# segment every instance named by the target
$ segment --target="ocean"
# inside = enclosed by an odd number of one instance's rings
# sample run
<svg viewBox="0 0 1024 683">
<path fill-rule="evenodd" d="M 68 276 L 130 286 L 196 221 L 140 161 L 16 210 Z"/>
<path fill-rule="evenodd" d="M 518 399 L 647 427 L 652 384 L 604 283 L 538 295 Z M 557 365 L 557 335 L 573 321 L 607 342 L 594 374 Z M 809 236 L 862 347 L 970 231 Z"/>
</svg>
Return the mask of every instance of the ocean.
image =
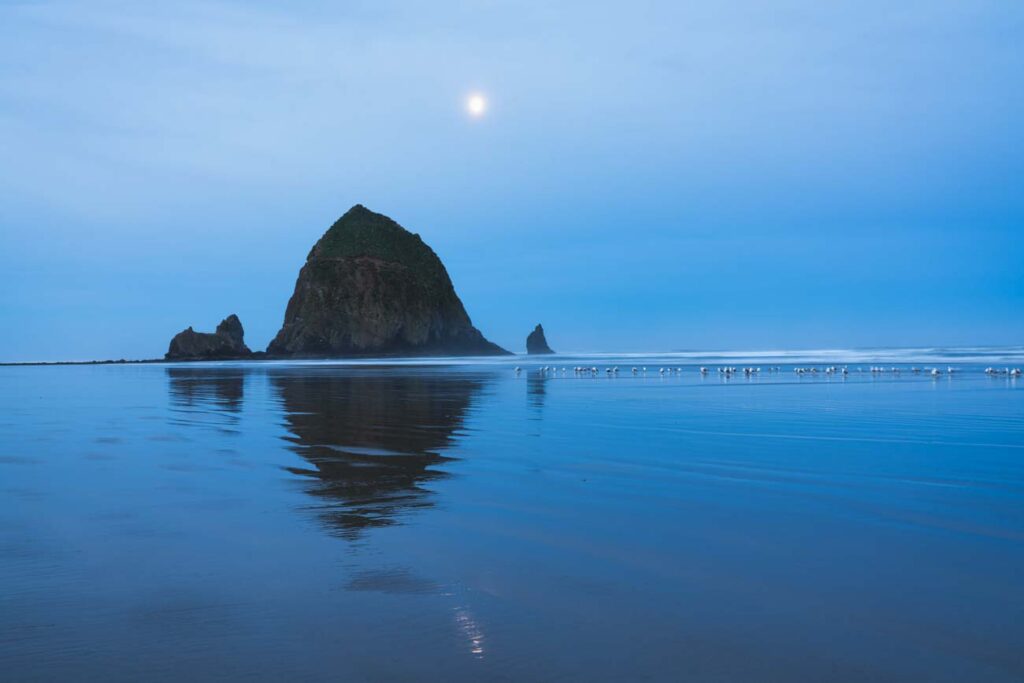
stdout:
<svg viewBox="0 0 1024 683">
<path fill-rule="evenodd" d="M 0 680 L 7 681 L 869 681 L 1024 681 L 1024 382 L 1003 372 L 1024 365 L 1024 348 L 838 350 L 715 354 L 606 355 L 393 361 L 0 367 Z"/>
</svg>

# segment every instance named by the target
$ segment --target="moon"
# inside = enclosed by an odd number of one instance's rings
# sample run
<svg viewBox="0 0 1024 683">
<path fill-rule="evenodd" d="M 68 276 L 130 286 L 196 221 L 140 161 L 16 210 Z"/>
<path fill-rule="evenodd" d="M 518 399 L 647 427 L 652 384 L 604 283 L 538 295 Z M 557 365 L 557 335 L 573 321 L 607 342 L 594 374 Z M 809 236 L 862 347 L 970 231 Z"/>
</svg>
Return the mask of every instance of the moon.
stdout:
<svg viewBox="0 0 1024 683">
<path fill-rule="evenodd" d="M 466 99 L 466 108 L 470 116 L 477 118 L 481 117 L 486 112 L 487 106 L 487 100 L 481 93 L 473 93 Z"/>
</svg>

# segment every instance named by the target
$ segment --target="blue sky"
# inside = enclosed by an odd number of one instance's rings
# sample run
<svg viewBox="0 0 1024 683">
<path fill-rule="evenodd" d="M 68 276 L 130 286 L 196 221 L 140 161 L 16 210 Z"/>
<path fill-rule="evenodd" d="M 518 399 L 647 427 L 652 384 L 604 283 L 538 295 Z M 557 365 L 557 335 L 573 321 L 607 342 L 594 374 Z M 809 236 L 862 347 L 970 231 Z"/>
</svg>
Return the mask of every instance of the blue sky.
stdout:
<svg viewBox="0 0 1024 683">
<path fill-rule="evenodd" d="M 242 317 L 250 347 L 263 348 L 279 327 L 295 277 L 313 241 L 352 204 L 362 203 L 419 233 L 441 255 L 475 324 L 493 341 L 520 351 L 533 324 L 543 322 L 553 347 L 566 350 L 740 349 L 1020 343 L 1024 340 L 1024 191 L 1024 49 L 1024 4 L 1004 1 L 710 2 L 253 3 L 0 2 L 0 360 L 157 357 L 184 326 L 209 329 L 231 311 Z M 489 96 L 489 112 L 478 121 L 465 115 L 464 98 L 477 89 Z"/>
</svg>

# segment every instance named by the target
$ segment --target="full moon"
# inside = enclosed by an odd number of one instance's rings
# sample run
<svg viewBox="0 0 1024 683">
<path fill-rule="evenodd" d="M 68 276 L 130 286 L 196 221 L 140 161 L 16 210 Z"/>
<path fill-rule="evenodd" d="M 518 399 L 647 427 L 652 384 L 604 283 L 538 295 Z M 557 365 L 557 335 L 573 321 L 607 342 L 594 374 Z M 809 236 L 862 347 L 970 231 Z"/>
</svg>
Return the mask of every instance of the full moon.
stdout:
<svg viewBox="0 0 1024 683">
<path fill-rule="evenodd" d="M 483 95 L 477 93 L 471 95 L 467 98 L 466 105 L 468 113 L 474 117 L 480 117 L 485 113 L 487 106 L 487 102 Z"/>
</svg>

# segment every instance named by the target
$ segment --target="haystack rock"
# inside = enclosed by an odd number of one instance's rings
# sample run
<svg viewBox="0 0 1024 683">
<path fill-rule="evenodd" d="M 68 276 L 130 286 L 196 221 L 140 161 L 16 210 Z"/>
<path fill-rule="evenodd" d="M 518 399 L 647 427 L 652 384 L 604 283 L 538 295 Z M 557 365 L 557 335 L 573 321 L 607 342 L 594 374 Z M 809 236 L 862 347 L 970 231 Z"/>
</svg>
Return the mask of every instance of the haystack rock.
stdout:
<svg viewBox="0 0 1024 683">
<path fill-rule="evenodd" d="M 223 320 L 217 327 L 214 333 L 196 332 L 190 327 L 174 336 L 164 359 L 169 360 L 203 360 L 244 358 L 250 356 L 251 352 L 244 342 L 244 330 L 238 317 L 233 314 Z"/>
<path fill-rule="evenodd" d="M 556 353 L 548 346 L 542 325 L 538 324 L 532 332 L 528 336 L 526 341 L 527 351 L 529 355 L 550 354 Z"/>
<path fill-rule="evenodd" d="M 321 357 L 387 355 L 500 355 L 509 353 L 486 339 L 472 324 L 439 257 L 418 237 L 387 217 L 356 205 L 335 222 L 310 251 L 285 312 L 284 325 L 267 348 L 270 356 Z"/>
</svg>

